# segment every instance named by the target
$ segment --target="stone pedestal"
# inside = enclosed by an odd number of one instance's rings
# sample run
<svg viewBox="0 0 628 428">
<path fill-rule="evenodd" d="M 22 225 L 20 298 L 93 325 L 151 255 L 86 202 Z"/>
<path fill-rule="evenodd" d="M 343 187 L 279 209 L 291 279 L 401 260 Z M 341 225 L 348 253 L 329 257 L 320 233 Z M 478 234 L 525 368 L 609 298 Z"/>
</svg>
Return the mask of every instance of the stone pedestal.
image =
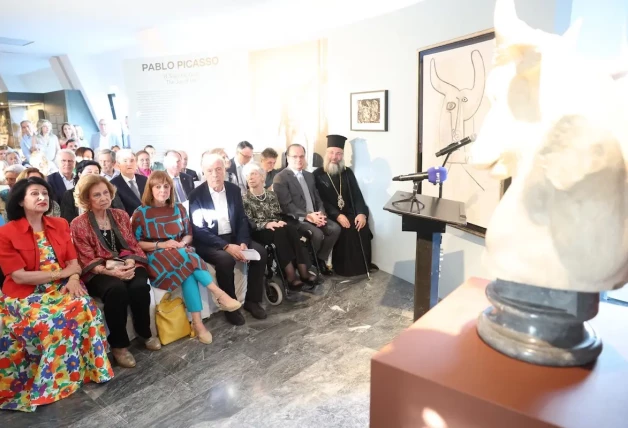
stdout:
<svg viewBox="0 0 628 428">
<path fill-rule="evenodd" d="M 604 340 L 604 349 L 593 365 L 575 367 L 550 367 L 527 363 L 507 356 L 488 346 L 477 334 L 478 315 L 490 305 L 485 295 L 487 281 L 471 278 L 396 338 L 373 357 L 371 368 L 371 426 L 389 428 L 404 427 L 524 428 L 553 427 L 586 428 L 595 427 L 614 428 L 625 427 L 628 420 L 628 340 L 625 335 L 628 322 L 628 308 L 600 302 L 598 315 L 589 322 Z"/>
<path fill-rule="evenodd" d="M 498 279 L 487 286 L 486 294 L 492 305 L 481 313 L 478 322 L 478 333 L 485 342 L 495 349 L 511 357 L 532 363 L 551 366 L 574 366 L 587 364 L 595 361 L 602 349 L 602 342 L 588 322 L 597 315 L 599 304 L 599 293 L 584 293 L 550 289 L 511 282 Z"/>
</svg>

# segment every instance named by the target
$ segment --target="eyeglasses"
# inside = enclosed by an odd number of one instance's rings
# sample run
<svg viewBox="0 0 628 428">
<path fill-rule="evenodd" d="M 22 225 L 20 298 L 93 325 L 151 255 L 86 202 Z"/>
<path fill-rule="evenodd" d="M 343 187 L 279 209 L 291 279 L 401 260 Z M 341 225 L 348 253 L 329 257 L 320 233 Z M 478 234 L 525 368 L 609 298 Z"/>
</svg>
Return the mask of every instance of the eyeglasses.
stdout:
<svg viewBox="0 0 628 428">
<path fill-rule="evenodd" d="M 249 159 L 253 157 L 252 155 L 245 155 L 244 153 L 240 152 L 238 153 L 243 157 L 247 159 Z"/>
</svg>

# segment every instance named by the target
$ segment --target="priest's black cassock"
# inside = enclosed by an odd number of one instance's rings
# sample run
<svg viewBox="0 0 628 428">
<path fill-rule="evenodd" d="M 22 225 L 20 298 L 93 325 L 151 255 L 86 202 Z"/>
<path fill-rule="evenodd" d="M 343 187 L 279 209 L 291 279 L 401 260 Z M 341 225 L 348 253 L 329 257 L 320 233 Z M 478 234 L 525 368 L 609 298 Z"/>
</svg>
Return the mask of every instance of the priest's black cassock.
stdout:
<svg viewBox="0 0 628 428">
<path fill-rule="evenodd" d="M 346 168 L 339 174 L 329 176 L 322 167 L 314 171 L 317 189 L 323 202 L 327 216 L 335 221 L 340 213 L 345 215 L 350 223 L 350 228 L 341 227 L 341 233 L 332 253 L 332 262 L 335 273 L 342 276 L 353 276 L 367 273 L 364 257 L 366 257 L 366 264 L 371 265 L 371 240 L 373 236 L 369 228 L 368 223 L 358 232 L 355 226 L 355 219 L 357 215 L 362 214 L 368 218 L 369 212 L 352 169 Z M 341 192 L 344 206 L 341 210 L 338 205 L 338 194 L 341 188 L 341 178 L 342 180 L 342 188 Z M 358 234 L 361 236 L 364 251 L 363 255 Z"/>
</svg>

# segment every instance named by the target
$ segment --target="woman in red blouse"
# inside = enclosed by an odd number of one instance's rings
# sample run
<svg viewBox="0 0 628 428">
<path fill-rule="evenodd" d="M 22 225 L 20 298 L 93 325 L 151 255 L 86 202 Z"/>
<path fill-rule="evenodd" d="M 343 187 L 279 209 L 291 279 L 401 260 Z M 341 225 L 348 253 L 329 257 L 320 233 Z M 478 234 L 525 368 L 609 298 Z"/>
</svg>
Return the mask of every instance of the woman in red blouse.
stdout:
<svg viewBox="0 0 628 428">
<path fill-rule="evenodd" d="M 0 266 L 6 275 L 0 303 L 0 315 L 5 326 L 0 341 L 0 409 L 34 411 L 37 406 L 51 403 L 71 395 L 85 382 L 106 382 L 114 376 L 107 357 L 105 330 L 100 312 L 79 279 L 80 269 L 67 222 L 63 219 L 44 216 L 50 209 L 50 185 L 38 176 L 18 181 L 13 188 L 7 206 L 8 224 L 0 228 Z"/>
<path fill-rule="evenodd" d="M 130 343 L 126 329 L 127 317 L 127 306 L 131 307 L 135 331 L 145 342 L 146 348 L 152 351 L 162 348 L 157 337 L 151 337 L 150 322 L 150 288 L 148 284 L 147 259 L 131 231 L 130 219 L 126 211 L 110 208 L 112 199 L 115 195 L 115 188 L 102 176 L 89 174 L 81 177 L 77 184 L 77 204 L 86 211 L 71 222 L 71 230 L 85 282 L 90 295 L 100 298 L 104 304 L 105 317 L 110 333 L 108 339 L 112 349 L 112 353 L 118 364 L 124 367 L 134 367 L 136 363 L 134 357 L 127 349 Z"/>
</svg>

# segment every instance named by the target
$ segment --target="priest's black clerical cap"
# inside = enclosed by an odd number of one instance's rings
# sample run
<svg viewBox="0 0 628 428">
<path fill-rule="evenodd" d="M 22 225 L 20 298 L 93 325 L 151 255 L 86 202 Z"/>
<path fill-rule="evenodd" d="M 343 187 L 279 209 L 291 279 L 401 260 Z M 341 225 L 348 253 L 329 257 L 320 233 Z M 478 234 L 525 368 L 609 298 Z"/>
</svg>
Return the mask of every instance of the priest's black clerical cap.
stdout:
<svg viewBox="0 0 628 428">
<path fill-rule="evenodd" d="M 327 148 L 333 148 L 331 147 L 339 148 L 343 150 L 344 150 L 345 143 L 347 139 L 346 137 L 339 135 L 328 135 L 327 138 Z"/>
</svg>

